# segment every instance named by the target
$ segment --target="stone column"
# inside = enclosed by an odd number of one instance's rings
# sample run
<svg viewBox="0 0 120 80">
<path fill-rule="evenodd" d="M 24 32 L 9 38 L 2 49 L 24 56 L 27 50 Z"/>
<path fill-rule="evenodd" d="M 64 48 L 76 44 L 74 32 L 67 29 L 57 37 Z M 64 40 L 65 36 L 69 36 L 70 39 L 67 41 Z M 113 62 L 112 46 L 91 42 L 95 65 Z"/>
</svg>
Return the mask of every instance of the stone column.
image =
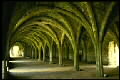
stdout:
<svg viewBox="0 0 120 80">
<path fill-rule="evenodd" d="M 39 49 L 39 59 L 37 60 L 41 61 L 41 46 Z"/>
<path fill-rule="evenodd" d="M 59 55 L 59 65 L 61 66 L 63 64 L 62 53 L 62 46 L 60 45 L 59 49 L 58 47 Z"/>
<path fill-rule="evenodd" d="M 32 59 L 34 59 L 34 49 L 32 47 Z"/>
<path fill-rule="evenodd" d="M 45 50 L 45 46 L 43 49 L 43 62 L 45 62 L 45 52 L 46 54 Z"/>
<path fill-rule="evenodd" d="M 76 71 L 79 71 L 79 56 L 78 47 L 77 45 L 74 51 L 74 67 Z"/>
<path fill-rule="evenodd" d="M 97 45 L 96 46 L 95 52 L 96 54 L 96 73 L 97 71 L 96 76 L 101 77 L 103 77 L 104 76 L 103 69 L 102 54 L 102 42 L 99 41 Z"/>
<path fill-rule="evenodd" d="M 54 63 L 53 62 L 53 57 L 52 46 L 50 46 L 50 50 L 49 48 L 50 52 L 49 60 L 50 58 L 50 64 Z"/>
</svg>

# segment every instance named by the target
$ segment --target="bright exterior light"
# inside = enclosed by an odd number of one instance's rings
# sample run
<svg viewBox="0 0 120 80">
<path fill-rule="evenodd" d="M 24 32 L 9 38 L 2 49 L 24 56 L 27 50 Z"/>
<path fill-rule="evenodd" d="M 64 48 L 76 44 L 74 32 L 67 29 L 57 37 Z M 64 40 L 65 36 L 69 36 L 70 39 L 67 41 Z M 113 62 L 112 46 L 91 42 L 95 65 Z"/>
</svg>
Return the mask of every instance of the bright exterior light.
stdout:
<svg viewBox="0 0 120 80">
<path fill-rule="evenodd" d="M 13 53 L 14 53 L 16 57 L 20 55 L 18 55 L 19 51 L 19 46 L 14 46 L 13 49 Z"/>
<path fill-rule="evenodd" d="M 117 45 L 117 43 L 116 45 L 114 41 L 110 41 L 112 42 L 109 42 L 108 51 L 109 65 L 109 66 L 114 67 L 115 67 L 119 66 L 119 49 Z"/>
<path fill-rule="evenodd" d="M 115 48 L 115 52 L 116 56 L 115 54 L 116 58 L 116 66 L 119 66 L 119 48 L 117 44 L 116 44 Z"/>
<path fill-rule="evenodd" d="M 24 53 L 23 54 L 23 50 L 20 50 L 19 46 L 13 46 L 10 50 L 10 57 L 23 57 Z"/>
</svg>

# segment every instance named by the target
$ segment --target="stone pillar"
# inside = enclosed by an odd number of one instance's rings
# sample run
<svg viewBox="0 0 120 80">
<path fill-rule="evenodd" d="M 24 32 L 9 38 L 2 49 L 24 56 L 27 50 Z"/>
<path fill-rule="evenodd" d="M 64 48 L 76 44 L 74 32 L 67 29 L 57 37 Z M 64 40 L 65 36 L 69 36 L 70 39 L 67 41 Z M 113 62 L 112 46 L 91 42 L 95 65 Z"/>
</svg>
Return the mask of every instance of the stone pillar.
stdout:
<svg viewBox="0 0 120 80">
<path fill-rule="evenodd" d="M 78 49 L 79 51 L 78 46 L 76 46 L 76 48 L 74 50 L 74 67 L 76 71 L 79 71 L 79 54 Z"/>
<path fill-rule="evenodd" d="M 87 62 L 87 47 L 85 41 L 82 40 L 83 50 L 82 48 L 83 57 L 83 61 L 86 62 Z"/>
<path fill-rule="evenodd" d="M 77 71 L 79 71 L 79 38 L 75 39 L 78 41 L 73 41 L 73 44 L 75 44 L 71 47 L 73 47 L 74 55 L 74 69 Z"/>
<path fill-rule="evenodd" d="M 30 58 L 32 58 L 32 47 L 30 45 Z"/>
<path fill-rule="evenodd" d="M 96 54 L 96 73 L 97 71 L 96 76 L 101 77 L 103 77 L 104 76 L 103 69 L 102 56 L 102 41 L 101 43 L 100 40 L 96 46 L 95 52 Z"/>
<path fill-rule="evenodd" d="M 49 58 L 50 60 L 50 64 L 54 63 L 53 62 L 53 57 L 52 46 L 51 46 L 49 50 L 50 50 L 50 54 Z"/>
<path fill-rule="evenodd" d="M 62 46 L 60 45 L 59 49 L 58 47 L 59 55 L 59 65 L 61 66 L 63 64 L 62 53 Z"/>
<path fill-rule="evenodd" d="M 46 52 L 45 51 L 45 46 L 43 49 L 43 62 L 45 62 L 45 56 Z"/>
<path fill-rule="evenodd" d="M 32 47 L 32 59 L 34 59 L 34 49 Z"/>
</svg>

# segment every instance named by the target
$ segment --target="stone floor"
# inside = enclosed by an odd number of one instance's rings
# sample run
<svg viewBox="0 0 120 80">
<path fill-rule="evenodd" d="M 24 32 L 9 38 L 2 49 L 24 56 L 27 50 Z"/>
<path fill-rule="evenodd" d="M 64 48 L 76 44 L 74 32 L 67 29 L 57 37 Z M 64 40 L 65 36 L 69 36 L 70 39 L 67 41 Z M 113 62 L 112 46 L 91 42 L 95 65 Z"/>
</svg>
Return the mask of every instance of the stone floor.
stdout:
<svg viewBox="0 0 120 80">
<path fill-rule="evenodd" d="M 44 63 L 41 61 L 31 59 L 27 58 L 29 59 L 19 59 L 11 61 L 9 62 L 11 63 L 13 68 L 10 68 L 9 71 L 9 78 L 12 79 L 102 79 L 100 77 L 96 77 L 96 68 L 95 64 L 90 64 L 82 63 L 81 61 L 80 66 L 80 71 L 75 71 L 73 67 L 73 61 L 69 60 L 68 62 L 68 60 L 64 61 L 64 66 L 59 66 L 57 62 L 57 60 L 54 60 L 55 63 L 53 64 L 49 64 L 49 62 L 46 62 Z M 119 72 L 118 68 L 112 68 L 108 66 L 104 66 L 104 70 L 105 74 L 108 74 L 108 77 L 103 77 L 102 80 L 103 78 L 106 79 L 119 79 Z"/>
</svg>

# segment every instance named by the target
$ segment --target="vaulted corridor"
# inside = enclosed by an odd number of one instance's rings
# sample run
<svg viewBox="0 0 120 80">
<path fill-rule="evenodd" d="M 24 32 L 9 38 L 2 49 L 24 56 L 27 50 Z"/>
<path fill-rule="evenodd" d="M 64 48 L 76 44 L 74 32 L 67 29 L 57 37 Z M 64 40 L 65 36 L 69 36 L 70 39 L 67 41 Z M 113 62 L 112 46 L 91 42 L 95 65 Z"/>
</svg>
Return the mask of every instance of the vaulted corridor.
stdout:
<svg viewBox="0 0 120 80">
<path fill-rule="evenodd" d="M 2 4 L 3 7 L 2 12 L 3 16 L 2 17 L 2 45 L 3 49 L 2 58 L 2 79 L 59 79 L 98 79 L 119 79 L 119 10 L 119 6 L 118 2 L 113 1 L 107 2 L 109 1 L 95 2 L 42 2 L 38 1 L 28 2 L 7 2 L 7 1 Z"/>
</svg>

